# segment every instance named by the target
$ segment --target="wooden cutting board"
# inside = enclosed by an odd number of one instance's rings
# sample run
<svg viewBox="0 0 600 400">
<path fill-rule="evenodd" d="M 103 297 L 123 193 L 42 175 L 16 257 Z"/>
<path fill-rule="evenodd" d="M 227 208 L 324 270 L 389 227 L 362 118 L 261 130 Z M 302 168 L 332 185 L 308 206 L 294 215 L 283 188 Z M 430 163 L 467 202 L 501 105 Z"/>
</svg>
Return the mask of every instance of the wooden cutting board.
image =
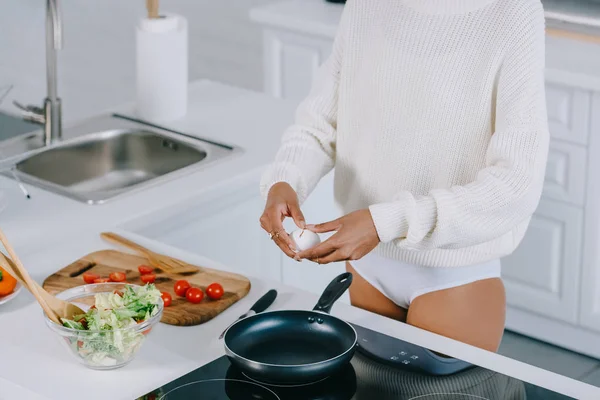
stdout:
<svg viewBox="0 0 600 400">
<path fill-rule="evenodd" d="M 197 325 L 210 320 L 248 294 L 250 287 L 250 282 L 246 277 L 236 274 L 208 268 L 199 267 L 200 272 L 189 274 L 167 274 L 155 269 L 156 279 L 155 284 L 158 290 L 170 293 L 173 299 L 172 303 L 169 307 L 165 307 L 161 321 L 167 324 L 183 326 Z M 107 278 L 110 273 L 119 271 L 125 273 L 127 282 L 140 285 L 144 284 L 140 279 L 140 274 L 137 269 L 140 264 L 149 265 L 146 258 L 113 250 L 102 250 L 88 255 L 78 260 L 50 276 L 44 281 L 43 286 L 47 291 L 53 294 L 84 284 L 83 273 L 88 271 Z M 211 300 L 205 295 L 203 301 L 197 304 L 190 303 L 184 298 L 177 296 L 174 292 L 174 283 L 180 279 L 186 279 L 192 287 L 198 287 L 205 291 L 206 287 L 214 282 L 221 284 L 224 290 L 224 295 L 218 300 Z"/>
</svg>

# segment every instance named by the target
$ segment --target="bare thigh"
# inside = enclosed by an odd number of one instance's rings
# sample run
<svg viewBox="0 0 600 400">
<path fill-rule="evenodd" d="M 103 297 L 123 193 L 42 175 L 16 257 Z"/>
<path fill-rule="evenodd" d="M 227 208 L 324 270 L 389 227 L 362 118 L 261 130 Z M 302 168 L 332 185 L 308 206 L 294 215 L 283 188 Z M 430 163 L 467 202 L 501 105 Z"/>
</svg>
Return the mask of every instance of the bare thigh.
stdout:
<svg viewBox="0 0 600 400">
<path fill-rule="evenodd" d="M 346 267 L 347 271 L 353 273 L 353 282 L 349 290 L 350 294 L 351 304 L 362 309 L 404 322 L 414 326 L 487 350 L 496 352 L 500 343 L 504 329 L 505 319 L 505 292 L 503 284 L 499 278 L 487 279 L 456 287 L 428 293 L 420 296 L 413 300 L 408 310 L 398 306 L 365 280 L 347 262 Z"/>
<path fill-rule="evenodd" d="M 393 319 L 406 322 L 407 316 L 407 310 L 399 306 L 385 296 L 377 289 L 359 275 L 348 262 L 346 265 L 346 271 L 352 273 L 353 277 L 352 283 L 349 289 L 350 300 L 352 305 L 359 308 Z"/>
<path fill-rule="evenodd" d="M 407 323 L 474 346 L 494 352 L 498 350 L 505 326 L 505 293 L 504 286 L 500 278 L 491 278 L 482 280 L 448 289 L 431 292 L 414 299 L 409 308 L 407 319 Z"/>
</svg>

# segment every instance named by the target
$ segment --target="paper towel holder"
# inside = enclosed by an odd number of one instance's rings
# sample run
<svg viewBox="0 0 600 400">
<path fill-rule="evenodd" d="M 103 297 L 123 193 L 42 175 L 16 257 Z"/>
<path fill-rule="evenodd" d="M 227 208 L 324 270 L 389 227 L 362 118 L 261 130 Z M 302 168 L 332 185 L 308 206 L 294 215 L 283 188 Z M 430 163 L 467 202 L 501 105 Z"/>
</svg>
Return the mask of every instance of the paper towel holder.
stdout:
<svg viewBox="0 0 600 400">
<path fill-rule="evenodd" d="M 160 18 L 158 11 L 159 9 L 159 0 L 146 0 L 146 6 L 148 14 L 148 19 L 153 19 Z"/>
</svg>

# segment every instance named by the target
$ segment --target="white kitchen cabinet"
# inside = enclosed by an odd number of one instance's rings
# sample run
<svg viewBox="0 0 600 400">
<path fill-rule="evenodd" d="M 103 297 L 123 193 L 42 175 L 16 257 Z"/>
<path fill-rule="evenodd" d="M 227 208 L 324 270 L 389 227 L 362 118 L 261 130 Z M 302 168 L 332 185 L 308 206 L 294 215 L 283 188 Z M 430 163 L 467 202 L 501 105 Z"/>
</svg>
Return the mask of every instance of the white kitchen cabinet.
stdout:
<svg viewBox="0 0 600 400">
<path fill-rule="evenodd" d="M 332 45 L 330 41 L 312 37 L 308 37 L 287 32 L 280 32 L 272 30 L 265 30 L 263 36 L 264 50 L 264 82 L 265 92 L 277 97 L 300 100 L 307 95 L 314 75 L 324 60 L 331 51 Z"/>
<path fill-rule="evenodd" d="M 503 275 L 507 292 L 507 328 L 527 335 L 600 358 L 600 275 L 600 121 L 600 68 L 600 46 L 549 37 L 547 43 L 546 101 L 551 139 L 542 198 L 524 240 L 515 252 L 503 260 Z M 300 103 L 309 91 L 317 65 L 326 58 L 331 48 L 343 6 L 333 6 L 320 0 L 287 0 L 252 11 L 251 17 L 263 27 L 264 50 L 265 92 Z M 312 290 L 315 282 L 324 282 L 343 269 L 342 265 L 333 267 L 306 265 L 284 260 L 282 274 L 284 281 Z M 325 188 L 329 181 L 324 180 L 321 187 L 307 202 L 307 211 L 328 213 L 332 188 Z"/>
<path fill-rule="evenodd" d="M 588 174 L 587 187 L 586 222 L 584 232 L 584 245 L 582 278 L 581 295 L 581 309 L 580 316 L 581 324 L 587 328 L 600 332 L 600 206 L 600 154 L 600 99 L 600 93 L 595 93 L 593 99 L 593 108 L 591 121 L 593 133 L 590 138 L 590 146 L 594 151 L 595 156 L 589 158 L 589 169 L 592 173 Z"/>
<path fill-rule="evenodd" d="M 514 253 L 502 260 L 502 276 L 505 284 L 508 304 L 515 307 L 531 311 L 554 319 L 577 323 L 577 308 L 579 301 L 579 285 L 581 265 L 583 210 L 551 200 L 543 199 L 533 217 L 529 228 L 521 244 Z"/>
</svg>

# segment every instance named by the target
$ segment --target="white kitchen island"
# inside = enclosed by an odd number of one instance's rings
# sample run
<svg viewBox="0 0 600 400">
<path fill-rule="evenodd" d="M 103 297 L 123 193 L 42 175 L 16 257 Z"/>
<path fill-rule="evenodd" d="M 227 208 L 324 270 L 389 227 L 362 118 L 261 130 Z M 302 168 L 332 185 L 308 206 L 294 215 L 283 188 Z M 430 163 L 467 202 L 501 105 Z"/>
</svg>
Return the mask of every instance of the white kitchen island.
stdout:
<svg viewBox="0 0 600 400">
<path fill-rule="evenodd" d="M 280 253 L 259 228 L 258 219 L 262 204 L 257 198 L 259 176 L 263 167 L 271 161 L 283 129 L 292 119 L 294 104 L 264 95 L 205 81 L 191 85 L 188 117 L 168 125 L 173 129 L 242 147 L 243 153 L 236 157 L 162 185 L 149 188 L 103 205 L 87 205 L 30 187 L 32 199 L 26 200 L 12 180 L 0 177 L 0 188 L 8 195 L 9 205 L 0 215 L 0 225 L 34 278 L 40 283 L 50 274 L 90 252 L 113 247 L 99 238 L 99 233 L 108 230 L 116 231 L 156 250 L 196 264 L 240 272 L 250 277 L 252 286 L 249 295 L 214 319 L 202 325 L 191 327 L 179 327 L 160 324 L 155 327 L 135 360 L 123 368 L 111 371 L 93 371 L 77 364 L 45 325 L 39 307 L 27 292 L 23 292 L 14 300 L 0 307 L 0 400 L 54 400 L 89 399 L 132 400 L 224 354 L 223 344 L 217 338 L 220 332 L 269 289 L 276 288 L 280 294 L 271 309 L 308 309 L 313 307 L 319 295 L 282 283 Z M 600 399 L 600 389 L 532 366 L 357 309 L 341 301 L 334 306 L 332 313 L 341 318 L 392 336 L 578 399 Z M 296 273 L 305 275 L 311 273 L 304 263 L 296 264 Z M 233 215 L 230 219 L 214 218 L 220 208 Z M 325 287 L 321 279 L 315 282 L 314 292 L 319 292 Z M 125 114 L 131 111 L 131 104 L 116 108 Z M 223 249 L 241 255 L 227 259 Z M 152 239 L 162 237 L 171 245 Z M 195 239 L 193 227 L 200 227 Z M 188 224 L 180 218 L 189 215 Z"/>
</svg>

